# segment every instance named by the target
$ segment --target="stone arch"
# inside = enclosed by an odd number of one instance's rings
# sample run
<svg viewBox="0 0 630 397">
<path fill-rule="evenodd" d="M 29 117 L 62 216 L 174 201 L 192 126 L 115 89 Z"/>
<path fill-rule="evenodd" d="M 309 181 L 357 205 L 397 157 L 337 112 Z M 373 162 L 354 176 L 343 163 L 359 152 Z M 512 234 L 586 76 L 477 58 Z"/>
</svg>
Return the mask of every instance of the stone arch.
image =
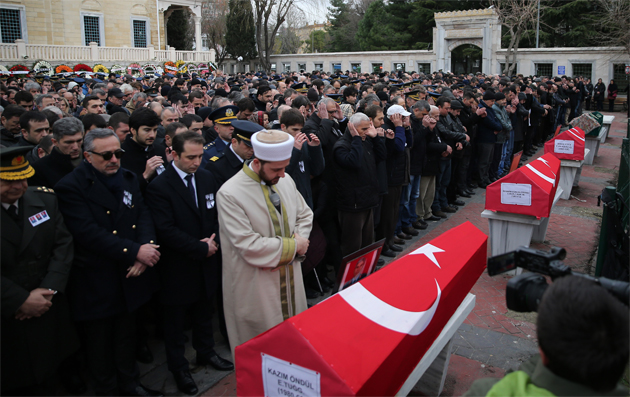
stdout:
<svg viewBox="0 0 630 397">
<path fill-rule="evenodd" d="M 481 39 L 463 39 L 459 40 L 453 41 L 452 42 L 448 44 L 448 51 L 451 52 L 456 48 L 462 45 L 469 44 L 474 45 L 480 48 L 483 48 L 483 40 Z"/>
<path fill-rule="evenodd" d="M 101 11 L 102 7 L 101 3 L 97 0 L 83 0 L 81 4 L 81 8 L 82 10 L 91 11 Z"/>
</svg>

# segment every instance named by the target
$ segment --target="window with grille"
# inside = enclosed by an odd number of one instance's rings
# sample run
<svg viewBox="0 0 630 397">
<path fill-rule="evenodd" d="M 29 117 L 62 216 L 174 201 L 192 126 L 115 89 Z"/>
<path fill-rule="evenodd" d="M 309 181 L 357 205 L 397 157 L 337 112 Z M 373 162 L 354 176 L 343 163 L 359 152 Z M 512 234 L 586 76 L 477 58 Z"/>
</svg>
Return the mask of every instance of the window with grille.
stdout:
<svg viewBox="0 0 630 397">
<path fill-rule="evenodd" d="M 0 8 L 0 25 L 1 43 L 15 43 L 15 40 L 22 39 L 22 31 L 20 10 L 14 9 Z"/>
<path fill-rule="evenodd" d="M 588 63 L 589 64 L 585 64 L 573 63 L 572 65 L 573 73 L 573 77 L 582 76 L 585 78 L 592 79 L 592 64 Z"/>
<path fill-rule="evenodd" d="M 133 47 L 147 47 L 147 27 L 146 21 L 142 20 L 132 20 L 133 40 Z"/>
<path fill-rule="evenodd" d="M 297 67 L 300 72 L 304 72 L 306 69 L 306 64 L 304 63 L 298 63 Z"/>
<path fill-rule="evenodd" d="M 323 63 L 315 63 L 314 65 L 314 69 L 318 71 L 322 71 L 323 69 Z"/>
<path fill-rule="evenodd" d="M 351 63 L 351 70 L 354 72 L 361 73 L 361 63 Z"/>
<path fill-rule="evenodd" d="M 291 63 L 283 63 L 283 72 L 290 72 L 291 68 Z"/>
<path fill-rule="evenodd" d="M 332 63 L 332 68 L 334 72 L 340 72 L 341 70 L 341 63 Z"/>
<path fill-rule="evenodd" d="M 627 83 L 628 75 L 625 74 L 625 64 L 614 64 L 613 67 L 613 79 L 619 88 L 619 92 L 620 91 L 624 88 Z M 610 83 L 608 82 L 603 82 L 607 85 L 609 85 L 605 83 Z"/>
<path fill-rule="evenodd" d="M 394 68 L 394 71 L 403 71 L 403 73 L 406 69 L 406 64 L 404 63 L 395 63 L 393 64 Z"/>
<path fill-rule="evenodd" d="M 418 63 L 418 72 L 421 73 L 430 73 L 431 71 L 431 64 L 429 63 Z"/>
<path fill-rule="evenodd" d="M 94 42 L 101 46 L 100 25 L 100 16 L 95 16 L 83 15 L 84 23 L 84 31 L 85 45 L 88 46 L 90 42 Z"/>
<path fill-rule="evenodd" d="M 381 63 L 372 63 L 372 72 L 379 73 L 383 71 L 383 64 Z"/>
<path fill-rule="evenodd" d="M 536 68 L 535 75 L 538 76 L 545 76 L 549 77 L 553 76 L 553 64 L 551 63 L 537 63 L 535 64 Z"/>
</svg>

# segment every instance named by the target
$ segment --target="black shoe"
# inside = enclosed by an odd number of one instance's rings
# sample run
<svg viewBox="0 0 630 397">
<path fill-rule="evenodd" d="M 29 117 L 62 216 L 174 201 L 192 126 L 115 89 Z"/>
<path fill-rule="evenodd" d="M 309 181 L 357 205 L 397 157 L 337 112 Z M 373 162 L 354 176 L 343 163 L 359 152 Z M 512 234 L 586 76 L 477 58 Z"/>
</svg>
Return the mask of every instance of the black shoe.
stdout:
<svg viewBox="0 0 630 397">
<path fill-rule="evenodd" d="M 450 205 L 462 206 L 466 204 L 464 201 L 460 200 L 456 200 Z"/>
<path fill-rule="evenodd" d="M 469 198 L 472 196 L 466 191 L 460 190 L 459 190 L 457 194 L 462 197 Z"/>
<path fill-rule="evenodd" d="M 406 240 L 411 240 L 412 238 L 412 236 L 404 232 L 401 232 L 396 235 L 399 239 Z"/>
<path fill-rule="evenodd" d="M 81 377 L 78 372 L 71 369 L 65 369 L 59 371 L 59 379 L 66 391 L 70 394 L 77 395 L 84 394 L 87 390 L 86 384 Z"/>
<path fill-rule="evenodd" d="M 472 189 L 476 189 L 478 186 L 478 184 L 476 183 L 472 183 L 468 184 L 468 187 Z"/>
<path fill-rule="evenodd" d="M 306 287 L 305 290 L 305 292 L 307 299 L 314 299 L 318 297 L 319 296 L 319 292 L 314 289 L 313 289 Z"/>
<path fill-rule="evenodd" d="M 445 213 L 455 213 L 457 211 L 456 208 L 455 208 L 451 206 L 447 206 L 449 207 L 442 208 L 442 212 Z"/>
<path fill-rule="evenodd" d="M 153 362 L 154 358 L 150 349 L 147 343 L 143 342 L 144 343 L 140 343 L 137 345 L 136 356 L 136 360 L 142 363 L 148 364 Z"/>
<path fill-rule="evenodd" d="M 486 189 L 486 188 L 488 184 L 482 183 L 480 185 L 479 183 L 479 188 Z"/>
<path fill-rule="evenodd" d="M 377 267 L 380 267 L 384 265 L 385 263 L 384 259 L 380 258 L 379 258 L 377 262 Z"/>
<path fill-rule="evenodd" d="M 163 396 L 164 394 L 159 391 L 149 389 L 142 385 L 138 385 L 135 389 L 121 392 L 122 397 L 123 396 Z"/>
<path fill-rule="evenodd" d="M 406 241 L 405 240 L 398 237 L 394 237 L 392 240 L 392 243 L 395 244 L 400 245 L 404 245 Z"/>
<path fill-rule="evenodd" d="M 407 227 L 402 229 L 403 233 L 404 233 L 407 235 L 413 236 L 417 236 L 420 234 L 412 227 Z"/>
<path fill-rule="evenodd" d="M 390 250 L 397 252 L 402 252 L 403 250 L 403 248 L 401 246 L 394 244 L 390 246 Z"/>
<path fill-rule="evenodd" d="M 441 217 L 439 218 L 445 219 L 447 218 L 447 214 L 442 211 L 433 211 L 434 216 Z"/>
<path fill-rule="evenodd" d="M 197 356 L 196 363 L 200 366 L 206 365 L 210 365 L 216 369 L 222 371 L 229 371 L 234 370 L 234 366 L 232 362 L 222 358 L 215 353 L 213 355 L 207 356 Z"/>
<path fill-rule="evenodd" d="M 465 191 L 467 192 L 467 193 L 472 196 L 473 195 L 475 195 L 475 191 L 471 190 L 473 189 L 469 189 Z"/>
<path fill-rule="evenodd" d="M 427 228 L 428 226 L 428 225 L 425 221 L 421 220 L 415 221 L 412 225 L 414 229 L 423 230 Z"/>
<path fill-rule="evenodd" d="M 439 221 L 443 218 L 433 215 L 429 218 L 425 218 L 424 221 L 431 221 L 431 222 L 435 221 Z"/>
<path fill-rule="evenodd" d="M 176 371 L 172 372 L 173 375 L 178 388 L 182 392 L 189 395 L 195 395 L 198 393 L 198 389 L 192 376 L 189 370 L 185 370 L 181 371 Z"/>
<path fill-rule="evenodd" d="M 392 251 L 391 249 L 387 249 L 387 250 L 381 252 L 381 255 L 387 257 L 393 258 L 397 256 L 396 252 Z"/>
</svg>

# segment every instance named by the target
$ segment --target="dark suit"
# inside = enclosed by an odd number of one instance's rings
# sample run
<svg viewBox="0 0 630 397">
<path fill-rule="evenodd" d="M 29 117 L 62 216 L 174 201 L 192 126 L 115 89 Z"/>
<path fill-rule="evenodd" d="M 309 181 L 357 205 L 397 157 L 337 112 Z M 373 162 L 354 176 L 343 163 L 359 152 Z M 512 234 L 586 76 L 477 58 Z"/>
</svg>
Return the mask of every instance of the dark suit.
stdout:
<svg viewBox="0 0 630 397">
<path fill-rule="evenodd" d="M 30 188 L 19 201 L 18 207 L 19 225 L 12 219 L 6 210 L 1 209 L 2 244 L 1 257 L 2 281 L 2 394 L 16 388 L 34 386 L 45 381 L 53 375 L 59 363 L 78 348 L 78 340 L 70 316 L 66 297 L 64 293 L 73 259 L 73 248 L 72 237 L 65 226 L 54 192 Z M 15 313 L 26 300 L 34 288 L 43 288 L 55 290 L 59 293 L 53 297 L 50 309 L 41 316 L 20 321 L 15 319 Z M 41 212 L 45 210 L 50 219 L 35 226 L 27 219 Z"/>
<path fill-rule="evenodd" d="M 85 345 L 90 371 L 94 379 L 94 389 L 97 394 L 112 394 L 132 389 L 138 386 L 138 369 L 135 360 L 135 310 L 148 301 L 157 287 L 157 277 L 153 268 L 147 268 L 143 274 L 137 277 L 126 278 L 128 268 L 134 265 L 141 245 L 156 241 L 152 218 L 143 200 L 138 181 L 133 172 L 121 168 L 120 191 L 114 192 L 107 188 L 100 175 L 86 161 L 56 184 L 61 210 L 75 241 L 75 259 L 68 290 L 73 315 L 76 321 L 80 321 L 85 334 Z"/>
<path fill-rule="evenodd" d="M 73 165 L 70 156 L 62 153 L 54 146 L 50 154 L 39 160 L 32 165 L 35 170 L 35 175 L 27 180 L 30 186 L 45 186 L 52 189 L 63 177 L 73 171 L 75 167 Z"/>
<path fill-rule="evenodd" d="M 146 147 L 141 146 L 135 141 L 133 139 L 130 133 L 121 144 L 121 148 L 125 150 L 125 154 L 121 159 L 121 166 L 130 171 L 136 174 L 139 182 L 141 191 L 145 192 L 147 184 L 159 174 L 157 169 L 153 177 L 148 180 L 144 179 L 143 174 L 146 169 L 146 164 L 148 160 L 156 155 L 162 157 L 165 167 L 166 165 L 166 161 L 165 146 L 153 144 Z"/>
<path fill-rule="evenodd" d="M 200 240 L 218 232 L 218 221 L 216 205 L 216 183 L 211 173 L 201 168 L 195 173 L 196 192 L 198 207 L 185 183 L 177 172 L 174 164 L 148 185 L 146 199 L 154 218 L 162 254 L 159 266 L 159 271 L 162 283 L 161 298 L 165 306 L 164 319 L 164 333 L 169 371 L 177 371 L 188 370 L 188 362 L 184 356 L 185 349 L 184 344 L 183 324 L 185 311 L 192 308 L 193 332 L 193 346 L 199 355 L 207 355 L 213 352 L 213 348 L 211 300 L 220 281 L 218 260 L 220 256 L 218 252 L 208 258 L 208 245 Z M 214 238 L 218 243 L 218 235 Z"/>
<path fill-rule="evenodd" d="M 217 187 L 219 188 L 239 171 L 243 168 L 243 163 L 229 147 L 225 149 L 223 157 L 214 157 L 206 164 L 205 169 L 211 172 L 217 183 Z"/>
</svg>

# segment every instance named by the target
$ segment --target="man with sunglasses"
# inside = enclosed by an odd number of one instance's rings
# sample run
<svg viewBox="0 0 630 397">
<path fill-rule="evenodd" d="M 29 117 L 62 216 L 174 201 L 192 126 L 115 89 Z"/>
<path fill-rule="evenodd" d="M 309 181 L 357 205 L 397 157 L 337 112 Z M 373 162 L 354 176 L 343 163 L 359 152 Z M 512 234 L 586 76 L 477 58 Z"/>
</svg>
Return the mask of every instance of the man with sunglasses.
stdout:
<svg viewBox="0 0 630 397">
<path fill-rule="evenodd" d="M 139 383 L 139 371 L 136 361 L 136 310 L 150 299 L 157 288 L 157 277 L 152 268 L 160 258 L 151 215 L 143 200 L 138 181 L 134 173 L 121 167 L 120 159 L 124 153 L 115 132 L 109 129 L 94 129 L 87 133 L 84 139 L 84 161 L 71 173 L 65 176 L 56 186 L 60 209 L 70 232 L 73 236 L 75 249 L 73 268 L 68 285 L 68 293 L 73 317 L 78 326 L 82 329 L 88 369 L 93 379 L 92 383 L 95 395 L 160 395 L 161 393 L 146 388 Z"/>
</svg>

